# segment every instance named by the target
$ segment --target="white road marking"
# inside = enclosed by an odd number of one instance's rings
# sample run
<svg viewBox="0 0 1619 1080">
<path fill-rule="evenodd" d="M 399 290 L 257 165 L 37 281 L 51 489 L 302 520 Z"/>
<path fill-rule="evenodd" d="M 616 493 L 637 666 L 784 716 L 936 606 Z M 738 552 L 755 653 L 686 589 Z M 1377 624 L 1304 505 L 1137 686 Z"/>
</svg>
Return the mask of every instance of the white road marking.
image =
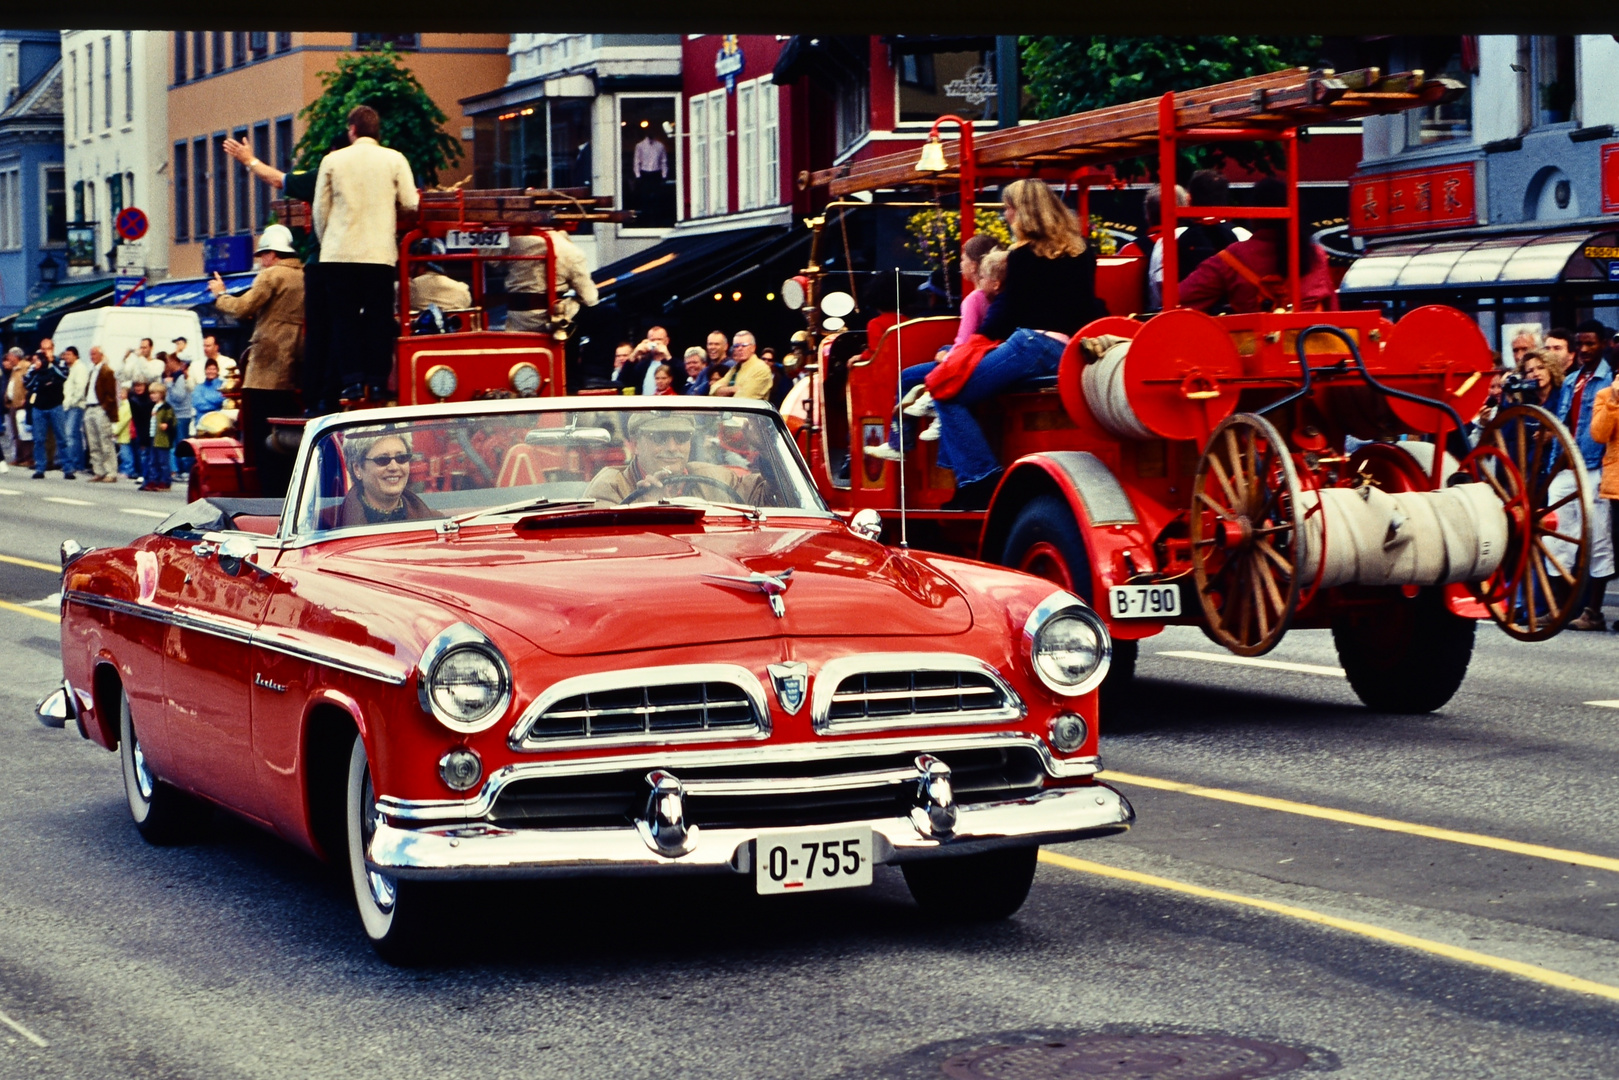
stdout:
<svg viewBox="0 0 1619 1080">
<path fill-rule="evenodd" d="M 4 1012 L 0 1012 L 0 1022 L 11 1028 L 40 1048 L 49 1048 L 49 1043 L 45 1040 L 18 1022 L 7 1016 Z"/>
<path fill-rule="evenodd" d="M 1222 663 L 1340 678 L 1346 676 L 1342 668 L 1328 666 L 1288 662 L 1196 651 L 1169 650 L 1156 652 L 1158 656 Z"/>
<path fill-rule="evenodd" d="M 77 506 L 92 506 L 96 505 L 94 502 L 57 496 L 43 496 L 42 500 L 66 505 Z"/>
<path fill-rule="evenodd" d="M 1592 706 L 1614 708 L 1619 708 L 1619 699 L 1610 699 L 1606 700 L 1595 700 L 1583 702 L 1588 706 Z"/>
<path fill-rule="evenodd" d="M 126 514 L 156 518 L 162 519 L 171 516 L 170 512 L 149 510 L 141 508 L 119 508 L 121 512 Z"/>
<path fill-rule="evenodd" d="M 60 608 L 61 604 L 61 592 L 59 591 L 37 601 L 27 602 L 26 606 L 44 608 L 55 610 Z"/>
<path fill-rule="evenodd" d="M 20 491 L 12 489 L 0 489 L 0 496 L 15 496 L 23 494 Z"/>
</svg>

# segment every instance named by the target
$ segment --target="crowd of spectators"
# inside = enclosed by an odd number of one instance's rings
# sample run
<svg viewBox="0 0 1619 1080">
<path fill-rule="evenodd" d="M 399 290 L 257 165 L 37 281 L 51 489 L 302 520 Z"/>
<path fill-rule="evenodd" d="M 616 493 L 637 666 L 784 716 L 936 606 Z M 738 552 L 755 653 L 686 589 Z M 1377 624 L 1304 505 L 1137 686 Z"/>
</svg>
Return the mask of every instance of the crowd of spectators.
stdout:
<svg viewBox="0 0 1619 1080">
<path fill-rule="evenodd" d="M 34 479 L 43 479 L 48 471 L 59 470 L 67 481 L 86 473 L 90 482 L 115 483 L 122 477 L 134 480 L 145 491 L 169 490 L 178 465 L 173 449 L 191 435 L 198 417 L 227 408 L 236 390 L 220 373 L 238 371 L 235 360 L 220 353 L 214 335 L 206 336 L 202 361 L 182 360 L 185 339 L 173 341 L 173 351 L 156 350 L 148 337 L 116 363 L 97 345 L 84 357 L 71 345 L 58 354 L 51 339 L 43 339 L 33 353 L 13 347 L 0 360 L 0 375 L 4 388 L 3 458 L 0 469 L 31 468 Z"/>
<path fill-rule="evenodd" d="M 638 344 L 624 339 L 615 348 L 610 384 L 625 395 L 722 396 L 767 401 L 778 408 L 795 385 L 805 377 L 808 358 L 808 334 L 795 332 L 789 346 L 779 357 L 773 346 L 760 347 L 754 333 L 743 328 L 729 337 L 719 329 L 708 333 L 703 344 L 686 346 L 677 361 L 667 328 L 654 324 Z"/>
</svg>

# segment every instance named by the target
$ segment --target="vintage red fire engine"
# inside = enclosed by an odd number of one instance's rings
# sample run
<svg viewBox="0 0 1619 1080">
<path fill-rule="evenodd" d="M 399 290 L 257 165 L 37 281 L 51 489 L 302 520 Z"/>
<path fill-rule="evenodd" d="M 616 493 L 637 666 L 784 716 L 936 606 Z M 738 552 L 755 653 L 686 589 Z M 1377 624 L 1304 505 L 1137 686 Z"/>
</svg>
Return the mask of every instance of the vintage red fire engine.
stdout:
<svg viewBox="0 0 1619 1080">
<path fill-rule="evenodd" d="M 848 522 L 827 510 L 777 414 L 764 403 L 607 397 L 473 402 L 355 411 L 310 421 L 287 499 L 196 500 L 133 544 L 94 552 L 63 544 L 63 685 L 39 710 L 121 756 L 129 805 L 140 833 L 157 844 L 183 839 L 200 802 L 219 805 L 347 868 L 366 932 L 385 958 L 408 959 L 441 932 L 422 887 L 470 877 L 601 873 L 750 875 L 761 894 L 870 884 L 874 864 L 898 864 L 919 903 L 948 916 L 996 919 L 1017 910 L 1031 885 L 1038 844 L 1119 833 L 1134 819 L 1127 801 L 1097 780 L 1096 690 L 1108 670 L 1110 641 L 1102 621 L 1083 601 L 1037 577 L 952 557 L 883 547 L 871 514 Z M 443 469 L 469 446 L 498 464 L 493 476 Z"/>
<path fill-rule="evenodd" d="M 1177 245 L 1166 244 L 1162 313 L 1142 316 L 1146 258 L 1100 257 L 1096 292 L 1112 312 L 1073 335 L 1056 376 L 1019 386 L 976 409 L 1005 472 L 985 513 L 947 509 L 953 475 L 939 466 L 938 443 L 922 442 L 900 466 L 867 452 L 890 438 L 900 368 L 932 359 L 956 335 L 957 318 L 883 319 L 875 333 L 845 332 L 826 339 L 794 431 L 828 504 L 845 513 L 871 509 L 894 527 L 904 506 L 912 543 L 1029 570 L 1098 605 L 1116 642 L 1111 681 L 1130 678 L 1139 641 L 1173 624 L 1196 625 L 1234 653 L 1252 657 L 1273 649 L 1290 627 L 1331 628 L 1349 683 L 1368 706 L 1389 711 L 1429 711 L 1449 701 L 1468 669 L 1476 619 L 1490 617 L 1516 638 L 1538 640 L 1556 634 L 1577 609 L 1587 577 L 1588 515 L 1568 512 L 1591 498 L 1567 429 L 1542 408 L 1509 403 L 1485 422 L 1464 461 L 1436 451 L 1477 415 L 1489 392 L 1493 358 L 1474 322 L 1453 308 L 1423 307 L 1390 324 L 1378 311 L 1303 311 L 1297 259 L 1274 312 L 1216 315 L 1177 307 Z M 1431 105 L 1459 93 L 1458 85 L 1422 75 L 1292 70 L 972 137 L 969 122 L 956 143 L 930 142 L 921 160 L 902 154 L 850 162 L 812 178 L 836 197 L 811 227 L 872 205 L 874 193 L 900 188 L 958 191 L 965 233 L 982 183 L 1034 176 L 1077 192 L 1080 220 L 1088 221 L 1087 185 L 1110 177 L 1103 167 L 1127 158 L 1155 158 L 1161 176 L 1175 175 L 1178 150 L 1187 145 L 1234 140 L 1279 140 L 1287 158 L 1287 206 L 1181 208 L 1164 199 L 1162 235 L 1173 236 L 1179 220 L 1268 219 L 1285 221 L 1290 245 L 1299 241 L 1298 138 L 1307 125 Z M 783 294 L 803 302 L 813 330 L 854 306 L 848 294 L 822 293 L 832 281 L 812 264 Z"/>
</svg>

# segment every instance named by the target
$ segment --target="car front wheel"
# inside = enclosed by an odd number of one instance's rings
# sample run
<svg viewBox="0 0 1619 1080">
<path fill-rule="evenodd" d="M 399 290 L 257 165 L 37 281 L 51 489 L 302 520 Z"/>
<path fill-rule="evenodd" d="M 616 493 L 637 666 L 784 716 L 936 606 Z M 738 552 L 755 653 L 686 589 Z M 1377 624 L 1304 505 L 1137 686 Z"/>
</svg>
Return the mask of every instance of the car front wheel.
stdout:
<svg viewBox="0 0 1619 1080">
<path fill-rule="evenodd" d="M 1030 890 L 1037 866 L 1038 847 L 1019 847 L 959 856 L 940 857 L 901 863 L 908 889 L 923 911 L 934 917 L 955 922 L 989 922 L 1008 918 L 1022 906 Z"/>
<path fill-rule="evenodd" d="M 127 694 L 120 688 L 119 697 L 120 730 L 119 751 L 127 800 L 135 826 L 145 840 L 155 845 L 169 845 L 183 842 L 195 835 L 202 809 L 184 793 L 156 778 L 150 767 L 135 727 Z"/>
<path fill-rule="evenodd" d="M 349 762 L 345 819 L 347 859 L 356 902 L 367 937 L 380 957 L 391 964 L 406 965 L 425 959 L 429 917 L 427 892 L 419 883 L 402 881 L 368 868 L 364 857 L 380 819 L 363 738 L 357 734 L 352 745 Z"/>
</svg>

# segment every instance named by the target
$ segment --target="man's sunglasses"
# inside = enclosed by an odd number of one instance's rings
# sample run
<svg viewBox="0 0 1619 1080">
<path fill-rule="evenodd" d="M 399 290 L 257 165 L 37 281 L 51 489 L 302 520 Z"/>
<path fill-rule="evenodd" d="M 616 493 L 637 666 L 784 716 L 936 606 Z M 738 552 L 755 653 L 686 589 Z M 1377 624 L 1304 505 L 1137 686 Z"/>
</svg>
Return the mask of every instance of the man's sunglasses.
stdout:
<svg viewBox="0 0 1619 1080">
<path fill-rule="evenodd" d="M 656 443 L 684 444 L 691 442 L 693 437 L 691 432 L 671 431 L 653 431 L 645 433 L 644 437 L 650 441 Z"/>
<path fill-rule="evenodd" d="M 413 454 L 406 452 L 390 455 L 385 454 L 365 459 L 379 468 L 388 466 L 390 464 L 398 464 L 402 465 L 410 463 L 413 458 Z"/>
</svg>

